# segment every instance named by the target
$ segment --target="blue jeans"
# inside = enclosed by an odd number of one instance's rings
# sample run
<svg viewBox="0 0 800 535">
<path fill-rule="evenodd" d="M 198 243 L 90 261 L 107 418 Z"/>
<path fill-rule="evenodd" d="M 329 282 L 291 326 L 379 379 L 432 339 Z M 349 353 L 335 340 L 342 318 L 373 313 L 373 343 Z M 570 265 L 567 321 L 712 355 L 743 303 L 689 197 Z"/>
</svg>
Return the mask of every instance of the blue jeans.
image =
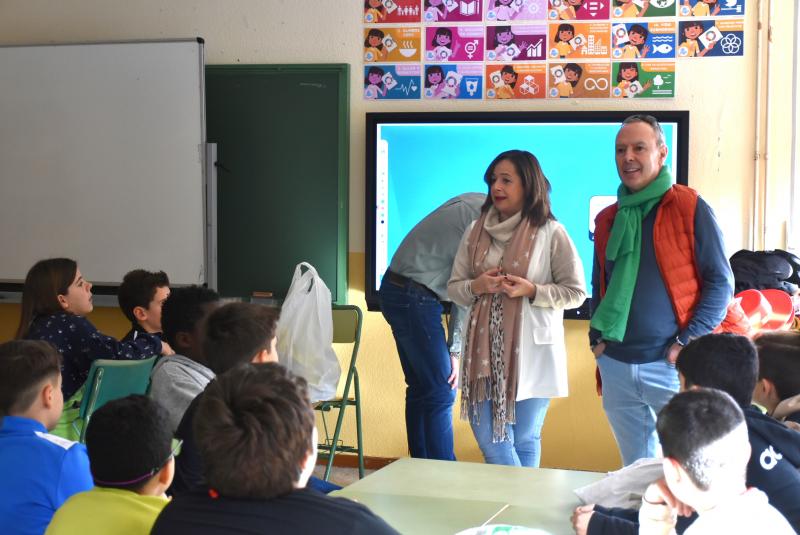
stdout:
<svg viewBox="0 0 800 535">
<path fill-rule="evenodd" d="M 541 431 L 550 400 L 546 398 L 531 398 L 516 402 L 516 424 L 507 424 L 509 440 L 496 443 L 492 443 L 492 402 L 488 400 L 479 403 L 477 409 L 479 413 L 479 424 L 475 424 L 471 418 L 471 426 L 475 437 L 487 463 L 516 466 L 539 467 L 541 455 Z"/>
<path fill-rule="evenodd" d="M 405 414 L 409 452 L 412 457 L 445 460 L 455 460 L 453 443 L 452 407 L 456 393 L 447 382 L 452 370 L 444 329 L 442 325 L 442 306 L 435 295 L 429 291 L 411 284 L 401 287 L 388 282 L 385 276 L 379 291 L 381 311 L 392 329 L 407 386 Z"/>
<path fill-rule="evenodd" d="M 606 355 L 602 355 L 596 359 L 602 379 L 603 405 L 620 451 L 624 465 L 628 465 L 641 458 L 651 458 L 660 456 L 660 447 L 655 426 L 658 413 L 681 387 L 675 366 L 663 359 L 653 362 L 641 364 L 630 364 L 616 360 Z"/>
</svg>

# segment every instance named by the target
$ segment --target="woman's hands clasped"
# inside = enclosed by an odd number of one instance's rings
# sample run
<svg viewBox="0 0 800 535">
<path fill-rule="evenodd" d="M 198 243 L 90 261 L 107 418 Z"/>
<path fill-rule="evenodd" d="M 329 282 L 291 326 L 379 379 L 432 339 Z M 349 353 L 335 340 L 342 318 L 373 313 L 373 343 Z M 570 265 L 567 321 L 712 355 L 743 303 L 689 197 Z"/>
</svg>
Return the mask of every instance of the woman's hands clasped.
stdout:
<svg viewBox="0 0 800 535">
<path fill-rule="evenodd" d="M 498 267 L 486 271 L 471 282 L 471 289 L 474 295 L 504 293 L 511 298 L 524 297 L 534 298 L 536 294 L 536 285 L 523 277 L 510 274 L 504 274 L 501 269 Z"/>
</svg>

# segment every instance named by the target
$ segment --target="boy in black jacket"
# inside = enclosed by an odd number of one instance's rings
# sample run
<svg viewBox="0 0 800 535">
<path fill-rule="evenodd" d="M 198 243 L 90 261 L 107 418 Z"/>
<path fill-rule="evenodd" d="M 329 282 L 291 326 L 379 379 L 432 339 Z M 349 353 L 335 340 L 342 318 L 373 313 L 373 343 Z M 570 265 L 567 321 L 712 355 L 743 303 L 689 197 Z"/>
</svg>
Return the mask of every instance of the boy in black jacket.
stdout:
<svg viewBox="0 0 800 535">
<path fill-rule="evenodd" d="M 756 487 L 768 495 L 770 504 L 783 514 L 795 530 L 800 532 L 800 433 L 787 428 L 751 405 L 752 395 L 758 376 L 758 357 L 754 345 L 745 337 L 727 334 L 710 334 L 691 341 L 681 352 L 676 363 L 683 390 L 696 386 L 719 389 L 731 395 L 744 411 L 752 453 L 747 468 L 746 481 L 748 486 Z M 579 535 L 634 535 L 638 533 L 637 510 L 611 509 L 595 505 L 577 507 L 573 516 L 573 526 Z M 679 518 L 676 531 L 681 534 L 697 516 Z"/>
</svg>

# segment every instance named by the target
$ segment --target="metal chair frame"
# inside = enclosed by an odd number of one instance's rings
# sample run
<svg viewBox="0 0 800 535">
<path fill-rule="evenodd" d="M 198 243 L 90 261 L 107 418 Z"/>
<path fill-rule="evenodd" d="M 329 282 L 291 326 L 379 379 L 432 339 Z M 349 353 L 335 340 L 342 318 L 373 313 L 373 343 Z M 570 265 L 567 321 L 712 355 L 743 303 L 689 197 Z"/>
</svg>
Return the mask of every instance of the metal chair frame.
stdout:
<svg viewBox="0 0 800 535">
<path fill-rule="evenodd" d="M 356 364 L 360 343 L 363 320 L 363 314 L 360 308 L 354 305 L 333 305 L 332 309 L 334 329 L 333 343 L 353 343 L 351 355 L 342 396 L 329 400 L 317 402 L 314 409 L 321 412 L 325 437 L 324 441 L 317 445 L 321 457 L 327 457 L 327 463 L 323 478 L 327 482 L 333 465 L 335 455 L 342 453 L 355 453 L 358 457 L 359 478 L 363 478 L 365 473 L 361 411 L 361 400 L 359 380 Z M 345 444 L 339 439 L 346 411 L 349 406 L 355 407 L 357 445 L 353 446 Z M 330 435 L 326 415 L 333 409 L 339 409 L 333 434 Z M 350 397 L 351 386 L 353 390 L 353 397 Z M 337 316 L 340 318 L 337 325 Z"/>
</svg>

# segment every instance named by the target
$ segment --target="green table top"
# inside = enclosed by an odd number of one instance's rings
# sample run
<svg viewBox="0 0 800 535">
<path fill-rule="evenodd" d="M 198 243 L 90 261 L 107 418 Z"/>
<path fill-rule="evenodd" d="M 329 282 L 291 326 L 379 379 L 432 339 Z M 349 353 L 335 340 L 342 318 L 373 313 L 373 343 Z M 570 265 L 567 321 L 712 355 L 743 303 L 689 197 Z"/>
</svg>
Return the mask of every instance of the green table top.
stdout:
<svg viewBox="0 0 800 535">
<path fill-rule="evenodd" d="M 362 502 L 402 533 L 417 534 L 455 533 L 466 528 L 488 524 L 514 524 L 542 529 L 554 535 L 574 533 L 568 518 L 579 500 L 572 490 L 600 479 L 606 474 L 553 469 L 535 469 L 471 463 L 403 458 L 334 494 Z"/>
</svg>

